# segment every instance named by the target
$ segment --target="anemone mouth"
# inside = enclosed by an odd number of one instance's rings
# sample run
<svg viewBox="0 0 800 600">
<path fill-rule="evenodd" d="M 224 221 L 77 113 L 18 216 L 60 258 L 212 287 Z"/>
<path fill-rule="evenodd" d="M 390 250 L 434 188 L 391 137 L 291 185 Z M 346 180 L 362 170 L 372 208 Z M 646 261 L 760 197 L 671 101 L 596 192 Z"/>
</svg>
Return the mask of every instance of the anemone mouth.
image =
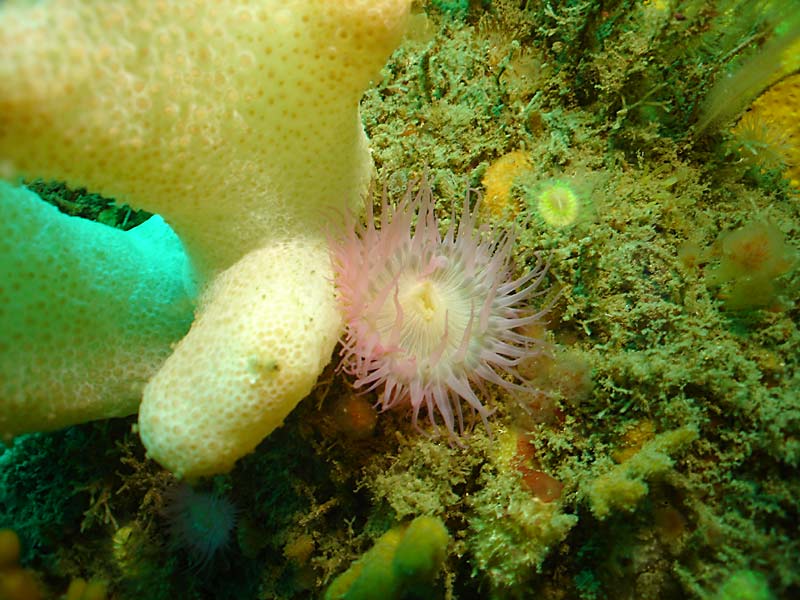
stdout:
<svg viewBox="0 0 800 600">
<path fill-rule="evenodd" d="M 529 302 L 538 295 L 548 267 L 541 260 L 525 275 L 514 279 L 512 264 L 513 235 L 476 226 L 475 213 L 470 210 L 470 194 L 466 198 L 459 220 L 454 217 L 443 236 L 439 232 L 432 191 L 426 180 L 410 185 L 401 201 L 391 208 L 385 194 L 381 204 L 380 227 L 376 226 L 369 200 L 365 225 L 354 225 L 352 232 L 331 245 L 337 291 L 346 322 L 340 368 L 357 378 L 354 386 L 368 392 L 383 387 L 377 403 L 382 411 L 408 403 L 415 426 L 423 406 L 433 427 L 438 432 L 437 413 L 452 437 L 465 433 L 462 403 L 479 416 L 488 430 L 488 411 L 474 391 L 488 381 L 509 390 L 529 389 L 516 370 L 517 363 L 541 350 L 544 341 L 522 334 L 521 327 L 539 322 L 546 311 L 530 311 Z"/>
<path fill-rule="evenodd" d="M 445 266 L 438 270 L 430 272 L 406 272 L 397 277 L 388 291 L 387 299 L 379 309 L 376 324 L 376 331 L 386 346 L 415 359 L 419 368 L 418 376 L 425 377 L 424 371 L 434 368 L 442 362 L 449 362 L 459 350 L 461 342 L 466 336 L 474 315 L 474 290 L 457 285 L 457 277 Z"/>
</svg>

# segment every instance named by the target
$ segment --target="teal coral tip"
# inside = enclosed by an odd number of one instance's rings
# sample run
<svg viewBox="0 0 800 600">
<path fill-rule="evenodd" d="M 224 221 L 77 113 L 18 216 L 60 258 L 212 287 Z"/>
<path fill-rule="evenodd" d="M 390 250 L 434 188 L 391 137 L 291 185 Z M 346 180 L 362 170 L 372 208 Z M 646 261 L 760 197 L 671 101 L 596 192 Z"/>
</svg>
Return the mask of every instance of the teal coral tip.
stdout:
<svg viewBox="0 0 800 600">
<path fill-rule="evenodd" d="M 177 236 L 160 217 L 153 217 L 127 232 L 80 218 L 65 215 L 27 189 L 0 182 L 0 374 L 0 437 L 6 441 L 24 432 L 52 430 L 89 420 L 127 415 L 136 412 L 145 382 L 169 355 L 172 345 L 186 333 L 193 319 L 196 286 L 190 263 Z"/>
</svg>

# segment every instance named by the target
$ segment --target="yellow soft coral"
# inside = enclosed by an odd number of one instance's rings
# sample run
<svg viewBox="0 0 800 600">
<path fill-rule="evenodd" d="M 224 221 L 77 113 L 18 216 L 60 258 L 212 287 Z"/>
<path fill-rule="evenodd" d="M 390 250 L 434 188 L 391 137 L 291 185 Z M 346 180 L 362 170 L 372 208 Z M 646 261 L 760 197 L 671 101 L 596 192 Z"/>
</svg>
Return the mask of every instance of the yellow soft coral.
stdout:
<svg viewBox="0 0 800 600">
<path fill-rule="evenodd" d="M 0 10 L 0 161 L 15 172 L 68 181 L 162 215 L 175 228 L 209 285 L 193 328 L 145 390 L 140 420 L 141 434 L 151 456 L 181 476 L 193 477 L 224 471 L 274 429 L 312 386 L 330 356 L 340 328 L 324 234 L 336 215 L 358 205 L 370 178 L 372 166 L 358 112 L 358 100 L 401 37 L 411 0 L 162 0 L 53 0 L 34 3 L 10 0 Z"/>
</svg>

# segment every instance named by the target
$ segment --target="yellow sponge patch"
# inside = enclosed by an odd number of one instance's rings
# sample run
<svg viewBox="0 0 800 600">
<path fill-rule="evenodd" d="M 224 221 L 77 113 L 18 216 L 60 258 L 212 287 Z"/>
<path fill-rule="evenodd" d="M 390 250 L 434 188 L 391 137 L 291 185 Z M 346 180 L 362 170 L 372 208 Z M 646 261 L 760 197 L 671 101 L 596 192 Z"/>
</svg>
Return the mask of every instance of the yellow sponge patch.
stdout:
<svg viewBox="0 0 800 600">
<path fill-rule="evenodd" d="M 530 160 L 526 152 L 519 150 L 508 153 L 491 164 L 486 171 L 482 180 L 485 190 L 484 207 L 497 216 L 502 215 L 504 211 L 509 209 L 515 211 L 519 208 L 516 202 L 511 195 L 511 190 L 516 178 L 531 169 Z"/>
<path fill-rule="evenodd" d="M 750 110 L 751 118 L 756 118 L 768 124 L 772 130 L 779 132 L 778 147 L 774 150 L 781 155 L 787 166 L 786 176 L 794 188 L 800 188 L 800 72 L 782 80 L 772 86 L 753 103 Z"/>
</svg>

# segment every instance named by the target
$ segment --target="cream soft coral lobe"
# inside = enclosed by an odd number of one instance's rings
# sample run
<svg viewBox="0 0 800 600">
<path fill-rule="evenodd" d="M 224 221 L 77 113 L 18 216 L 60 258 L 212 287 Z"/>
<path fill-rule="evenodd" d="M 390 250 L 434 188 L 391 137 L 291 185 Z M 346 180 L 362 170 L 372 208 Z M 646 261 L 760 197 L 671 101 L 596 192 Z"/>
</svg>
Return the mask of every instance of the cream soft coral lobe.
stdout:
<svg viewBox="0 0 800 600">
<path fill-rule="evenodd" d="M 356 207 L 367 188 L 372 165 L 358 111 L 358 99 L 400 39 L 411 0 L 244 0 L 180 2 L 57 0 L 34 3 L 9 1 L 0 12 L 0 155 L 15 173 L 65 180 L 160 214 L 178 233 L 206 284 L 195 324 L 146 388 L 140 414 L 140 432 L 150 455 L 177 474 L 192 477 L 225 471 L 267 435 L 310 390 L 330 356 L 342 324 L 335 304 L 324 232 L 330 213 Z"/>
<path fill-rule="evenodd" d="M 34 3 L 11 1 L 4 6 L 0 23 L 0 79 L 5 82 L 0 97 L 0 153 L 17 171 L 86 187 L 162 215 L 178 233 L 200 269 L 213 273 L 225 268 L 268 239 L 320 231 L 322 207 L 357 203 L 369 179 L 371 164 L 356 104 L 400 38 L 410 0 L 242 0 L 181 2 L 64 0 Z"/>
</svg>

